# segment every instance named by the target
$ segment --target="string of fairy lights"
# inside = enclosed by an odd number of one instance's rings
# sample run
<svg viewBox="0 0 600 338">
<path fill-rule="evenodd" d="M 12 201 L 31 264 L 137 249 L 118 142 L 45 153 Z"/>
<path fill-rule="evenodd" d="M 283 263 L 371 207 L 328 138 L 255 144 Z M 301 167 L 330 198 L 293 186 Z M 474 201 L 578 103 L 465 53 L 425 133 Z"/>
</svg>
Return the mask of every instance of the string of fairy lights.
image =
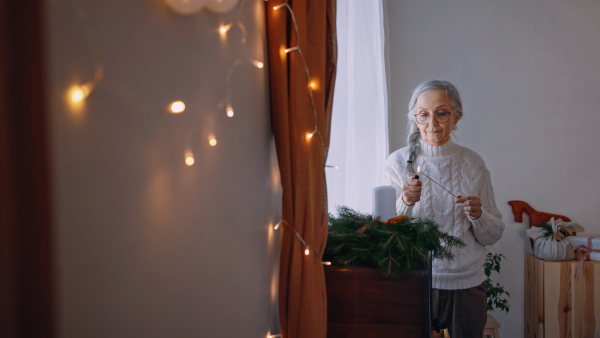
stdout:
<svg viewBox="0 0 600 338">
<path fill-rule="evenodd" d="M 288 54 L 292 52 L 297 52 L 300 57 L 306 73 L 308 85 L 307 86 L 309 94 L 311 105 L 313 111 L 315 123 L 313 131 L 305 133 L 307 140 L 310 140 L 316 133 L 319 137 L 324 150 L 325 148 L 323 137 L 318 127 L 317 122 L 317 111 L 314 99 L 313 92 L 317 86 L 317 82 L 312 80 L 309 69 L 306 62 L 304 55 L 300 46 L 300 36 L 298 27 L 296 19 L 293 11 L 287 0 L 284 1 L 284 2 L 278 5 L 272 7 L 276 11 L 282 8 L 286 8 L 292 20 L 295 34 L 296 38 L 296 45 L 284 49 L 285 54 Z"/>
<path fill-rule="evenodd" d="M 314 130 L 305 132 L 305 138 L 309 142 L 317 135 L 324 150 L 325 147 L 323 136 L 317 125 L 317 119 L 318 115 L 316 105 L 314 100 L 313 91 L 318 90 L 317 82 L 312 78 L 302 50 L 300 46 L 300 36 L 295 15 L 287 0 L 282 3 L 270 8 L 275 11 L 286 9 L 292 21 L 296 40 L 295 45 L 284 48 L 282 55 L 297 53 L 302 63 L 306 76 L 308 93 L 314 118 Z M 264 63 L 254 58 L 242 57 L 233 61 L 225 76 L 226 91 L 223 99 L 216 105 L 215 110 L 224 112 L 228 118 L 233 118 L 235 114 L 232 98 L 232 78 L 236 69 L 245 64 L 252 66 L 258 69 L 264 69 Z M 71 87 L 68 91 L 68 98 L 73 105 L 82 104 L 101 83 L 105 77 L 104 63 L 100 57 L 96 64 L 93 78 L 89 81 Z M 235 19 L 226 24 L 221 25 L 217 31 L 223 38 L 234 28 L 238 28 L 241 32 L 240 44 L 245 45 L 247 40 L 247 29 L 239 18 L 246 0 L 241 0 L 239 4 L 239 10 Z M 193 166 L 196 162 L 192 148 L 192 138 L 199 128 L 192 125 L 184 135 L 185 144 L 184 161 L 187 166 Z M 283 225 L 289 227 L 302 245 L 305 256 L 309 256 L 312 251 L 316 254 L 312 255 L 317 259 L 322 256 L 312 246 L 307 243 L 294 226 L 282 219 L 272 227 L 277 230 Z M 186 112 L 186 104 L 181 100 L 175 100 L 157 110 L 171 114 L 181 114 Z M 183 14 L 190 14 L 188 0 L 176 4 L 174 10 Z M 82 7 L 77 3 L 77 14 L 80 21 L 85 21 L 85 14 Z M 213 147 L 217 145 L 217 138 L 212 134 L 208 136 L 208 144 Z M 282 334 L 268 334 L 266 338 L 281 338 Z M 338 169 L 335 165 L 325 165 L 325 168 Z M 228 6 L 235 5 L 236 0 L 229 0 Z M 88 31 L 88 35 L 97 37 L 94 31 Z M 174 0 L 167 0 L 167 4 L 173 5 Z M 324 265 L 330 265 L 330 262 L 320 262 Z M 197 6 L 194 10 L 202 9 Z M 78 0 L 70 0 L 74 3 Z"/>
<path fill-rule="evenodd" d="M 232 101 L 232 80 L 234 73 L 241 65 L 248 64 L 259 70 L 264 69 L 264 63 L 254 58 L 245 57 L 234 60 L 225 75 L 225 94 L 222 100 L 211 111 L 220 111 L 224 110 L 227 117 L 234 118 L 235 112 Z M 94 78 L 90 81 L 73 86 L 68 91 L 68 99 L 74 108 L 79 107 L 100 84 L 104 77 L 104 63 L 100 57 L 96 67 Z M 234 20 L 218 27 L 217 31 L 223 38 L 234 28 L 238 28 L 242 34 L 240 41 L 242 45 L 246 45 L 247 35 L 247 30 L 240 18 L 246 0 L 241 0 L 238 5 L 239 10 Z M 192 166 L 197 162 L 192 148 L 192 138 L 199 128 L 192 126 L 184 135 L 184 161 L 187 166 Z M 190 14 L 202 8 L 193 2 L 200 2 L 196 0 L 166 0 L 168 5 L 175 11 L 182 14 Z M 187 113 L 187 105 L 181 100 L 176 100 L 158 109 L 158 113 L 178 114 Z M 88 21 L 85 11 L 77 0 L 70 0 L 74 7 L 77 17 L 82 24 Z M 119 93 L 127 99 L 132 99 L 140 106 L 145 109 L 149 108 L 143 100 L 134 99 L 131 91 L 121 86 Z M 100 45 L 98 35 L 89 24 L 86 24 L 86 31 L 91 45 Z M 213 134 L 209 134 L 207 138 L 209 146 L 217 146 L 217 137 Z M 231 4 L 238 0 L 226 0 L 228 6 L 227 10 L 231 9 Z M 224 0 L 219 0 L 218 3 L 224 3 Z M 193 6 L 193 11 L 189 9 Z"/>
<path fill-rule="evenodd" d="M 317 89 L 316 81 L 311 78 L 310 72 L 300 45 L 300 36 L 296 18 L 292 9 L 287 0 L 282 3 L 271 8 L 275 11 L 285 8 L 289 14 L 292 21 L 296 38 L 296 45 L 284 49 L 285 54 L 296 52 L 299 56 L 305 71 L 308 85 L 307 86 L 315 121 L 314 130 L 306 133 L 306 138 L 309 142 L 315 134 L 318 135 L 321 142 L 322 147 L 325 148 L 323 137 L 317 125 L 317 110 L 313 95 L 313 91 Z M 304 246 L 304 253 L 307 257 L 312 250 L 316 253 L 315 257 L 321 257 L 320 253 L 318 252 L 306 242 L 295 228 L 291 224 L 284 220 L 283 220 L 274 226 L 275 231 L 279 228 L 280 224 L 284 224 L 289 227 Z M 338 166 L 330 165 L 325 165 L 326 168 L 338 169 Z M 321 262 L 325 265 L 330 265 L 330 262 Z"/>
<path fill-rule="evenodd" d="M 317 111 L 312 91 L 317 89 L 316 83 L 311 77 L 310 72 L 300 45 L 300 36 L 296 19 L 293 11 L 287 0 L 282 3 L 272 7 L 275 11 L 286 8 L 292 20 L 296 38 L 296 45 L 284 49 L 285 55 L 294 52 L 298 53 L 304 67 L 308 84 L 307 86 L 315 121 L 314 130 L 306 133 L 306 138 L 309 142 L 315 134 L 318 135 L 323 149 L 325 149 L 323 137 L 317 125 Z M 282 219 L 279 223 L 275 224 L 274 229 L 277 230 L 282 223 L 287 226 L 292 230 L 294 234 L 302 244 L 304 248 L 304 255 L 309 256 L 311 251 L 316 252 L 313 256 L 320 261 L 321 254 L 308 244 L 296 229 L 288 222 Z M 282 337 L 280 333 L 276 335 L 268 335 L 268 338 L 278 338 Z M 326 168 L 338 169 L 338 166 L 329 165 L 325 165 Z M 331 262 L 320 262 L 324 265 L 331 265 Z"/>
</svg>

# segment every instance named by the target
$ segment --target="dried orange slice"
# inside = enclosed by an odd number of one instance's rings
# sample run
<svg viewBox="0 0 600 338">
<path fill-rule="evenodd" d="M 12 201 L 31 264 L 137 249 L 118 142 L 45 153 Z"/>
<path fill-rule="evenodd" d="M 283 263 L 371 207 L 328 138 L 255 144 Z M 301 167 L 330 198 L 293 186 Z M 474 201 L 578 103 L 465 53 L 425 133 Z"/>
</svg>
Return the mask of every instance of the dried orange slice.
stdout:
<svg viewBox="0 0 600 338">
<path fill-rule="evenodd" d="M 394 217 L 387 220 L 384 224 L 395 224 L 400 222 L 406 219 L 408 217 L 405 215 L 400 215 L 395 217 Z"/>
</svg>

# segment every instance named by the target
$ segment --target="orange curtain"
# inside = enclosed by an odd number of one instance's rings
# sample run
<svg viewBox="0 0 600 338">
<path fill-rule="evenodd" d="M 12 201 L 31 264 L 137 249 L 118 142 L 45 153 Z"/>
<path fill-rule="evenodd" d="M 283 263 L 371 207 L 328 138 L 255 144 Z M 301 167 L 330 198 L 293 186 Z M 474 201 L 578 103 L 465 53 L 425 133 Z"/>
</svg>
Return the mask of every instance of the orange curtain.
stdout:
<svg viewBox="0 0 600 338">
<path fill-rule="evenodd" d="M 279 289 L 279 307 L 281 331 L 284 338 L 304 337 L 309 338 L 327 337 L 327 301 L 324 274 L 321 260 L 327 237 L 327 195 L 325 177 L 325 162 L 329 145 L 329 136 L 337 56 L 337 48 L 335 26 L 335 0 L 287 0 L 288 4 L 292 10 L 297 24 L 298 36 L 288 7 L 273 8 L 286 2 L 281 0 L 268 0 L 266 7 L 272 119 L 283 192 L 282 211 L 282 236 Z M 299 46 L 300 50 L 294 50 L 286 54 L 284 49 Z M 311 101 L 309 87 L 313 91 L 314 107 Z M 295 231 L 305 240 L 306 245 L 295 235 Z M 307 244 L 309 248 L 309 255 L 304 255 Z M 310 75 L 310 83 L 302 55 Z M 306 137 L 316 130 L 313 137 Z"/>
<path fill-rule="evenodd" d="M 52 226 L 52 204 L 50 148 L 49 143 L 50 116 L 47 110 L 47 51 L 46 31 L 47 23 L 47 1 L 35 0 L 31 1 L 0 1 L 0 337 L 6 338 L 29 337 L 57 337 L 54 263 L 53 248 L 54 230 Z"/>
</svg>

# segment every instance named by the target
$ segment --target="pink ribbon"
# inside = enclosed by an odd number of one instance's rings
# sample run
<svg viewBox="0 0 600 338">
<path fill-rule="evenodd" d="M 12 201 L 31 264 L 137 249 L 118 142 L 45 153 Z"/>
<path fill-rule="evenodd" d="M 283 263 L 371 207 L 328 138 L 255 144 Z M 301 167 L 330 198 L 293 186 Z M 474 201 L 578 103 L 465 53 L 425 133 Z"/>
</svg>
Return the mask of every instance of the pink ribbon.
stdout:
<svg viewBox="0 0 600 338">
<path fill-rule="evenodd" d="M 576 271 L 576 277 L 579 283 L 581 277 L 583 265 L 584 260 L 590 260 L 590 256 L 591 252 L 600 252 L 600 249 L 593 249 L 592 239 L 596 238 L 594 237 L 588 237 L 588 244 L 587 246 L 582 244 L 578 248 L 574 250 L 577 254 L 578 261 L 578 265 Z"/>
</svg>

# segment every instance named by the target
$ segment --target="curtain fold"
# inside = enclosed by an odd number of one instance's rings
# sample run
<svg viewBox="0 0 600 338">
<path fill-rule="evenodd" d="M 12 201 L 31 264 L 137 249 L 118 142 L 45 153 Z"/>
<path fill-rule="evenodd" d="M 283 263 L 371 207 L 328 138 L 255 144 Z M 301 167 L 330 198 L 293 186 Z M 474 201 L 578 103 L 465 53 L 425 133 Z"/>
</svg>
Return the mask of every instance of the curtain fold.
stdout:
<svg viewBox="0 0 600 338">
<path fill-rule="evenodd" d="M 280 262 L 279 305 L 281 332 L 285 338 L 306 337 L 315 338 L 326 337 L 327 313 L 325 282 L 321 259 L 327 238 L 327 193 L 324 168 L 329 144 L 329 134 L 336 68 L 337 52 L 335 26 L 335 0 L 287 0 L 296 18 L 299 36 L 296 36 L 295 26 L 290 13 L 285 6 L 278 9 L 273 8 L 285 2 L 280 0 L 266 1 L 266 9 L 272 120 L 283 194 L 282 201 L 282 238 Z M 316 115 L 309 93 L 311 82 Z M 301 48 L 285 54 L 285 49 L 296 46 Z M 310 82 L 302 58 L 302 54 L 310 74 Z M 295 231 L 302 237 L 306 245 L 296 236 Z M 307 134 L 315 131 L 315 135 L 308 139 Z M 304 255 L 307 244 L 309 248 L 309 255 Z"/>
</svg>

